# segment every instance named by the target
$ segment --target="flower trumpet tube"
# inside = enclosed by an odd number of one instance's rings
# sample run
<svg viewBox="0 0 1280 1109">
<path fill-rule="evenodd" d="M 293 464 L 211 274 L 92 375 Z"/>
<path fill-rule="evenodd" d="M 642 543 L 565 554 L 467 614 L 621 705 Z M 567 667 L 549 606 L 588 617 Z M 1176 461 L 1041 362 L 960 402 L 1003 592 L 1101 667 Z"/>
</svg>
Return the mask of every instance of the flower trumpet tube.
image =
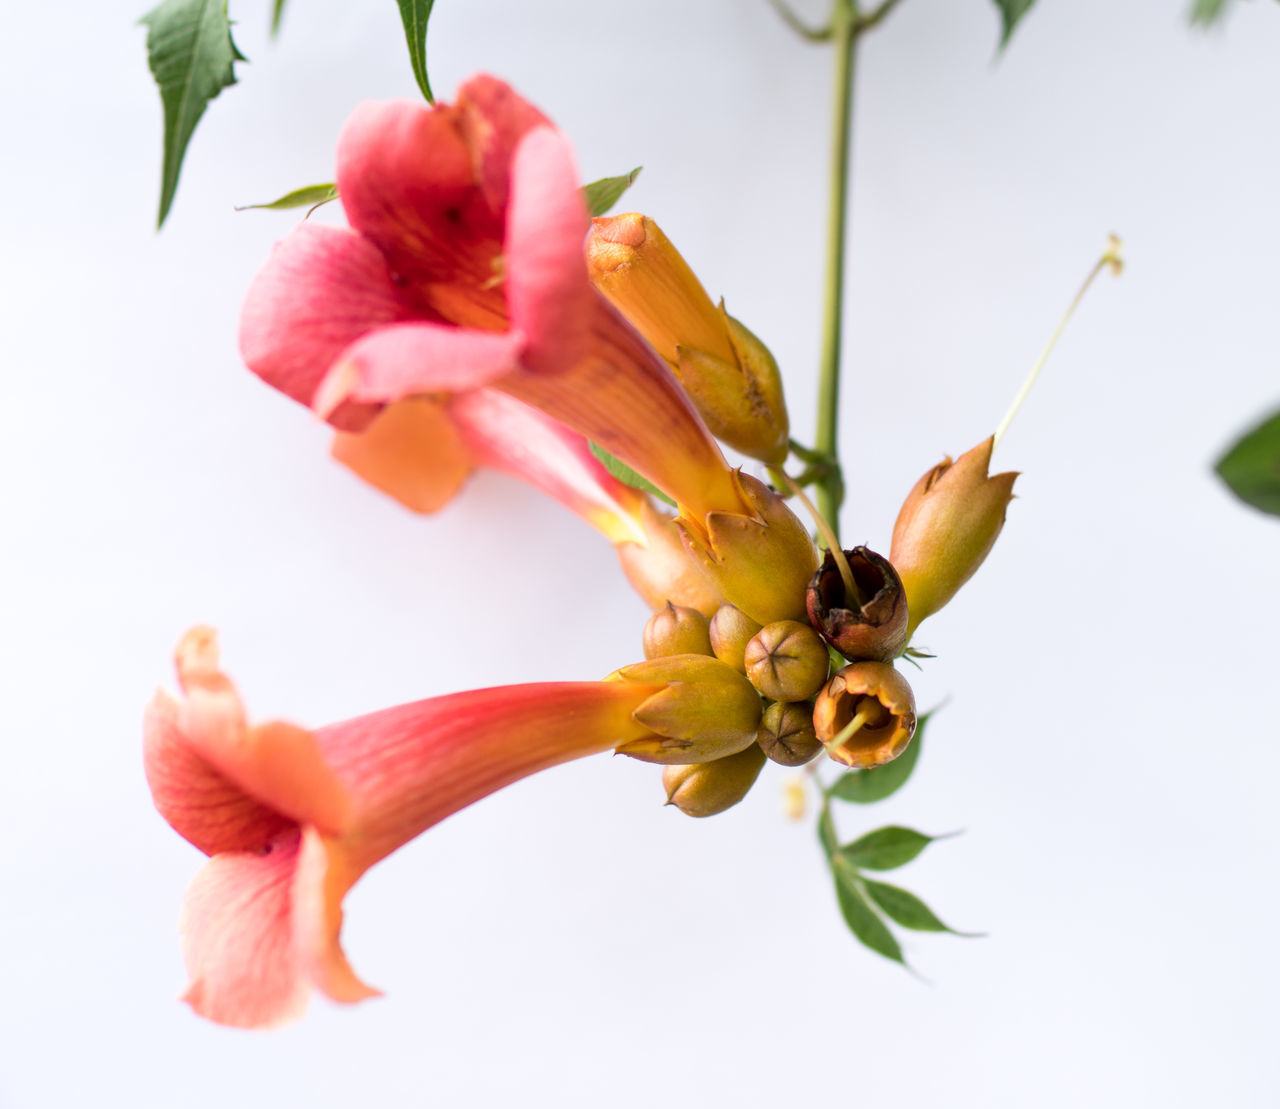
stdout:
<svg viewBox="0 0 1280 1109">
<path fill-rule="evenodd" d="M 249 291 L 241 322 L 241 350 L 248 365 L 264 379 L 346 431 L 360 431 L 388 404 L 413 396 L 440 403 L 452 395 L 489 386 L 524 401 L 598 443 L 669 494 L 694 516 L 745 508 L 730 470 L 702 420 L 663 360 L 590 284 L 582 247 L 589 224 L 567 140 L 536 110 L 500 81 L 480 76 L 464 85 L 455 104 L 427 107 L 407 102 L 365 103 L 349 118 L 339 141 L 336 178 L 349 229 L 303 224 L 280 243 Z"/>
<path fill-rule="evenodd" d="M 906 595 L 909 618 L 907 640 L 924 619 L 941 609 L 970 578 L 986 558 L 1002 528 L 1017 473 L 1009 472 L 988 476 L 995 437 L 983 441 L 953 462 L 949 457 L 926 473 L 911 490 L 901 509 L 894 528 L 889 556 Z"/>
<path fill-rule="evenodd" d="M 670 685 L 664 679 L 523 685 L 461 693 L 403 705 L 311 731 L 280 722 L 250 725 L 232 683 L 220 671 L 214 634 L 202 627 L 187 633 L 176 654 L 182 698 L 158 692 L 145 713 L 144 764 L 156 807 L 174 829 L 211 858 L 187 890 L 181 918 L 184 955 L 191 982 L 184 998 L 200 1015 L 224 1024 L 252 1027 L 276 1025 L 300 1015 L 313 988 L 338 1001 L 354 1002 L 377 994 L 353 972 L 339 943 L 343 896 L 366 870 L 418 834 L 469 804 L 525 776 L 569 760 L 605 751 L 652 734 L 635 714 Z"/>
<path fill-rule="evenodd" d="M 587 258 L 593 282 L 669 363 L 713 433 L 724 442 L 750 456 L 771 464 L 782 464 L 789 452 L 789 425 L 780 373 L 774 357 L 753 333 L 726 312 L 722 302 L 716 307 L 688 265 L 653 220 L 636 213 L 594 219 L 587 246 Z"/>
</svg>

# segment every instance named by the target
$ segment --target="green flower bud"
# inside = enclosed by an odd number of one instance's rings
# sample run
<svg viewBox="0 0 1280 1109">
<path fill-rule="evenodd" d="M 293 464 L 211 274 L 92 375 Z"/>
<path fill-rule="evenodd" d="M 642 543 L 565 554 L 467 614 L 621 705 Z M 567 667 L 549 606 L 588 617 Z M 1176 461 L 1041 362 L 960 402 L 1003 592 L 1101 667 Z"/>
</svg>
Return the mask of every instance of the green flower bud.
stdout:
<svg viewBox="0 0 1280 1109">
<path fill-rule="evenodd" d="M 783 766 L 793 767 L 802 765 L 812 760 L 823 748 L 822 741 L 817 738 L 813 724 L 813 705 L 806 702 L 774 702 L 765 707 L 757 737 L 757 743 L 769 759 Z"/>
<path fill-rule="evenodd" d="M 709 762 L 694 764 L 673 764 L 665 766 L 662 777 L 669 804 L 677 807 L 688 816 L 705 817 L 723 812 L 743 799 L 756 781 L 765 762 L 765 755 L 757 745 L 753 744 L 738 753 Z"/>
<path fill-rule="evenodd" d="M 811 626 L 792 620 L 784 620 L 767 624 L 748 642 L 744 656 L 747 678 L 765 696 L 776 701 L 804 701 L 814 694 L 825 684 L 830 668 L 830 657 L 825 643 Z"/>
<path fill-rule="evenodd" d="M 747 644 L 754 635 L 761 630 L 761 625 L 733 605 L 722 605 L 712 616 L 709 628 L 709 637 L 715 656 L 741 673 L 746 674 L 744 656 Z"/>
<path fill-rule="evenodd" d="M 707 617 L 693 608 L 674 605 L 668 602 L 666 607 L 653 614 L 646 624 L 643 633 L 643 647 L 645 658 L 650 660 L 665 656 L 685 654 L 713 655 L 709 633 L 709 623 Z"/>
</svg>

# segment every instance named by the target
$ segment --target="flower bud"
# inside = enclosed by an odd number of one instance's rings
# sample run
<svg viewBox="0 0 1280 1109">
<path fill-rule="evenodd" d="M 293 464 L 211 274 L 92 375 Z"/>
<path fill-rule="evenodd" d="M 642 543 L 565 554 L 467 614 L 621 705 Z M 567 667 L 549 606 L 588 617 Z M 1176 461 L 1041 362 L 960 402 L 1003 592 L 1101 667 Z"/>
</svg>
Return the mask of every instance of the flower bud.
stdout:
<svg viewBox="0 0 1280 1109">
<path fill-rule="evenodd" d="M 817 738 L 823 742 L 832 758 L 854 769 L 872 768 L 891 761 L 900 755 L 912 738 L 916 724 L 914 696 L 908 682 L 891 666 L 883 662 L 864 661 L 851 664 L 832 677 L 818 697 L 813 712 L 813 722 Z"/>
<path fill-rule="evenodd" d="M 770 352 L 752 332 L 712 302 L 695 275 L 654 221 L 637 213 L 594 219 L 586 250 L 592 282 L 667 361 L 713 434 L 744 454 L 778 465 L 788 457 L 789 428 L 779 369 Z"/>
<path fill-rule="evenodd" d="M 778 620 L 805 618 L 805 591 L 818 565 L 817 553 L 807 529 L 779 496 L 757 479 L 735 470 L 734 477 L 747 514 L 736 512 L 711 512 L 701 521 L 682 516 L 676 518 L 687 551 L 726 600 L 762 625 Z"/>
<path fill-rule="evenodd" d="M 902 582 L 909 608 L 908 639 L 920 622 L 943 607 L 984 561 L 1002 528 L 1017 472 L 988 475 L 994 436 L 977 445 L 954 462 L 949 457 L 925 474 L 909 493 L 895 524 L 889 557 Z"/>
<path fill-rule="evenodd" d="M 747 678 L 765 696 L 776 701 L 804 701 L 814 694 L 825 684 L 830 668 L 830 658 L 825 643 L 813 628 L 797 621 L 785 620 L 767 624 L 748 642 L 744 655 Z"/>
<path fill-rule="evenodd" d="M 746 674 L 744 656 L 747 644 L 754 635 L 761 630 L 761 625 L 747 616 L 735 606 L 726 604 L 717 609 L 710 621 L 709 637 L 715 656 L 741 673 Z"/>
<path fill-rule="evenodd" d="M 844 553 L 858 595 L 851 596 L 833 553 L 828 550 L 807 591 L 806 602 L 810 622 L 834 648 L 848 659 L 870 659 L 888 661 L 896 657 L 906 645 L 908 607 L 898 574 L 888 560 L 865 547 L 857 547 Z"/>
<path fill-rule="evenodd" d="M 747 679 L 716 658 L 699 655 L 675 655 L 630 665 L 611 674 L 608 680 L 665 686 L 646 699 L 631 715 L 651 734 L 620 745 L 616 751 L 644 761 L 666 764 L 706 762 L 739 752 L 754 742 L 761 714 L 761 699 Z"/>
<path fill-rule="evenodd" d="M 645 658 L 649 660 L 671 655 L 696 654 L 709 656 L 713 654 L 709 634 L 709 620 L 695 609 L 668 603 L 665 608 L 653 614 L 645 626 L 643 633 L 643 647 Z"/>
<path fill-rule="evenodd" d="M 757 779 L 766 760 L 764 754 L 757 745 L 753 744 L 738 753 L 708 762 L 696 764 L 670 764 L 664 767 L 662 778 L 669 805 L 674 805 L 687 815 L 693 817 L 704 817 L 718 814 L 735 805 L 745 797 Z"/>
<path fill-rule="evenodd" d="M 765 707 L 757 737 L 757 743 L 769 759 L 781 765 L 792 767 L 803 765 L 813 759 L 822 750 L 823 745 L 816 735 L 813 723 L 813 706 L 806 702 L 775 702 Z"/>
</svg>

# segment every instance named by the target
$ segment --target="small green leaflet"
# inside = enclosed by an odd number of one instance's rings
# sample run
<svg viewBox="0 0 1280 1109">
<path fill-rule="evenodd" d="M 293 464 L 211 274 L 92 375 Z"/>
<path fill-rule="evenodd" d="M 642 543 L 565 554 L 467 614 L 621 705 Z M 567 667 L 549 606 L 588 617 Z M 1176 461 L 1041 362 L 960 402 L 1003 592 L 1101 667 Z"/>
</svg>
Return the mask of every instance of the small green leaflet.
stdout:
<svg viewBox="0 0 1280 1109">
<path fill-rule="evenodd" d="M 435 0 L 397 0 L 399 7 L 414 77 L 427 102 L 431 104 L 435 103 L 428 77 L 426 59 L 426 44 L 427 26 Z"/>
<path fill-rule="evenodd" d="M 874 903 L 893 921 L 903 927 L 919 931 L 947 932 L 960 936 L 976 936 L 978 933 L 961 933 L 947 926 L 915 895 L 899 887 L 884 883 L 872 881 L 864 878 L 862 882 L 864 889 Z"/>
<path fill-rule="evenodd" d="M 993 0 L 999 10 L 1002 23 L 1002 30 L 999 49 L 1004 49 L 1018 24 L 1034 4 L 1035 0 Z"/>
<path fill-rule="evenodd" d="M 936 838 L 902 826 L 887 826 L 873 831 L 842 847 L 835 858 L 857 869 L 884 870 L 895 869 L 913 860 Z"/>
<path fill-rule="evenodd" d="M 837 899 L 843 916 L 850 930 L 859 941 L 872 950 L 894 961 L 905 964 L 901 948 L 897 940 L 868 902 L 861 890 L 859 876 L 842 865 L 837 855 L 833 860 L 832 872 L 834 877 Z"/>
<path fill-rule="evenodd" d="M 818 839 L 828 860 L 838 851 L 838 841 L 829 806 L 824 798 L 824 802 L 820 812 L 817 824 Z"/>
<path fill-rule="evenodd" d="M 674 507 L 676 502 L 623 462 L 590 440 L 588 444 L 592 453 L 611 475 L 624 484 L 649 494 Z"/>
<path fill-rule="evenodd" d="M 239 206 L 234 210 L 241 211 L 255 209 L 282 210 L 308 206 L 317 206 L 331 201 L 339 197 L 334 183 L 324 183 L 297 188 L 270 202 Z"/>
<path fill-rule="evenodd" d="M 1209 24 L 1219 19 L 1224 13 L 1227 7 L 1227 0 L 1194 0 L 1190 14 L 1190 21 L 1194 24 Z"/>
<path fill-rule="evenodd" d="M 925 725 L 931 714 L 926 714 L 919 719 L 915 735 L 906 750 L 895 760 L 882 766 L 871 769 L 850 771 L 842 775 L 827 790 L 828 796 L 847 802 L 867 804 L 885 799 L 901 788 L 910 777 L 919 758 Z"/>
<path fill-rule="evenodd" d="M 273 37 L 278 34 L 285 5 L 285 0 L 273 0 L 273 6 L 271 20 L 270 30 Z"/>
<path fill-rule="evenodd" d="M 1280 516 L 1280 411 L 1277 411 L 1241 438 L 1221 457 L 1216 466 L 1217 473 L 1238 498 L 1268 514 Z"/>
<path fill-rule="evenodd" d="M 602 216 L 612 208 L 635 181 L 642 169 L 638 166 L 626 175 L 604 178 L 583 186 L 581 190 L 584 203 L 592 217 Z"/>
<path fill-rule="evenodd" d="M 222 89 L 235 83 L 233 63 L 245 60 L 233 43 L 225 0 L 165 0 L 139 21 L 148 27 L 147 44 L 149 66 L 161 93 L 164 116 L 162 180 L 157 227 L 162 226 L 170 210 L 189 141 L 209 101 L 217 97 Z"/>
</svg>

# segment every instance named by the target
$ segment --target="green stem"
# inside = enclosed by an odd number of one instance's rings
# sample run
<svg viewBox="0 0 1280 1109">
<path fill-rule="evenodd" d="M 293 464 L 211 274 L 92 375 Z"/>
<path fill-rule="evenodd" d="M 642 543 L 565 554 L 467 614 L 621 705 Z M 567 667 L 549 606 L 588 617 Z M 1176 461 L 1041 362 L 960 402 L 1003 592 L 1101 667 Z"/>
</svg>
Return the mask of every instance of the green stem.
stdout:
<svg viewBox="0 0 1280 1109">
<path fill-rule="evenodd" d="M 833 458 L 838 458 L 838 415 L 845 248 L 849 187 L 853 86 L 857 38 L 860 30 L 860 16 L 854 0 L 835 0 L 830 28 L 836 59 L 826 265 L 823 336 L 818 397 L 818 416 L 814 448 Z M 817 489 L 818 510 L 838 534 L 839 484 L 829 477 Z"/>
</svg>

